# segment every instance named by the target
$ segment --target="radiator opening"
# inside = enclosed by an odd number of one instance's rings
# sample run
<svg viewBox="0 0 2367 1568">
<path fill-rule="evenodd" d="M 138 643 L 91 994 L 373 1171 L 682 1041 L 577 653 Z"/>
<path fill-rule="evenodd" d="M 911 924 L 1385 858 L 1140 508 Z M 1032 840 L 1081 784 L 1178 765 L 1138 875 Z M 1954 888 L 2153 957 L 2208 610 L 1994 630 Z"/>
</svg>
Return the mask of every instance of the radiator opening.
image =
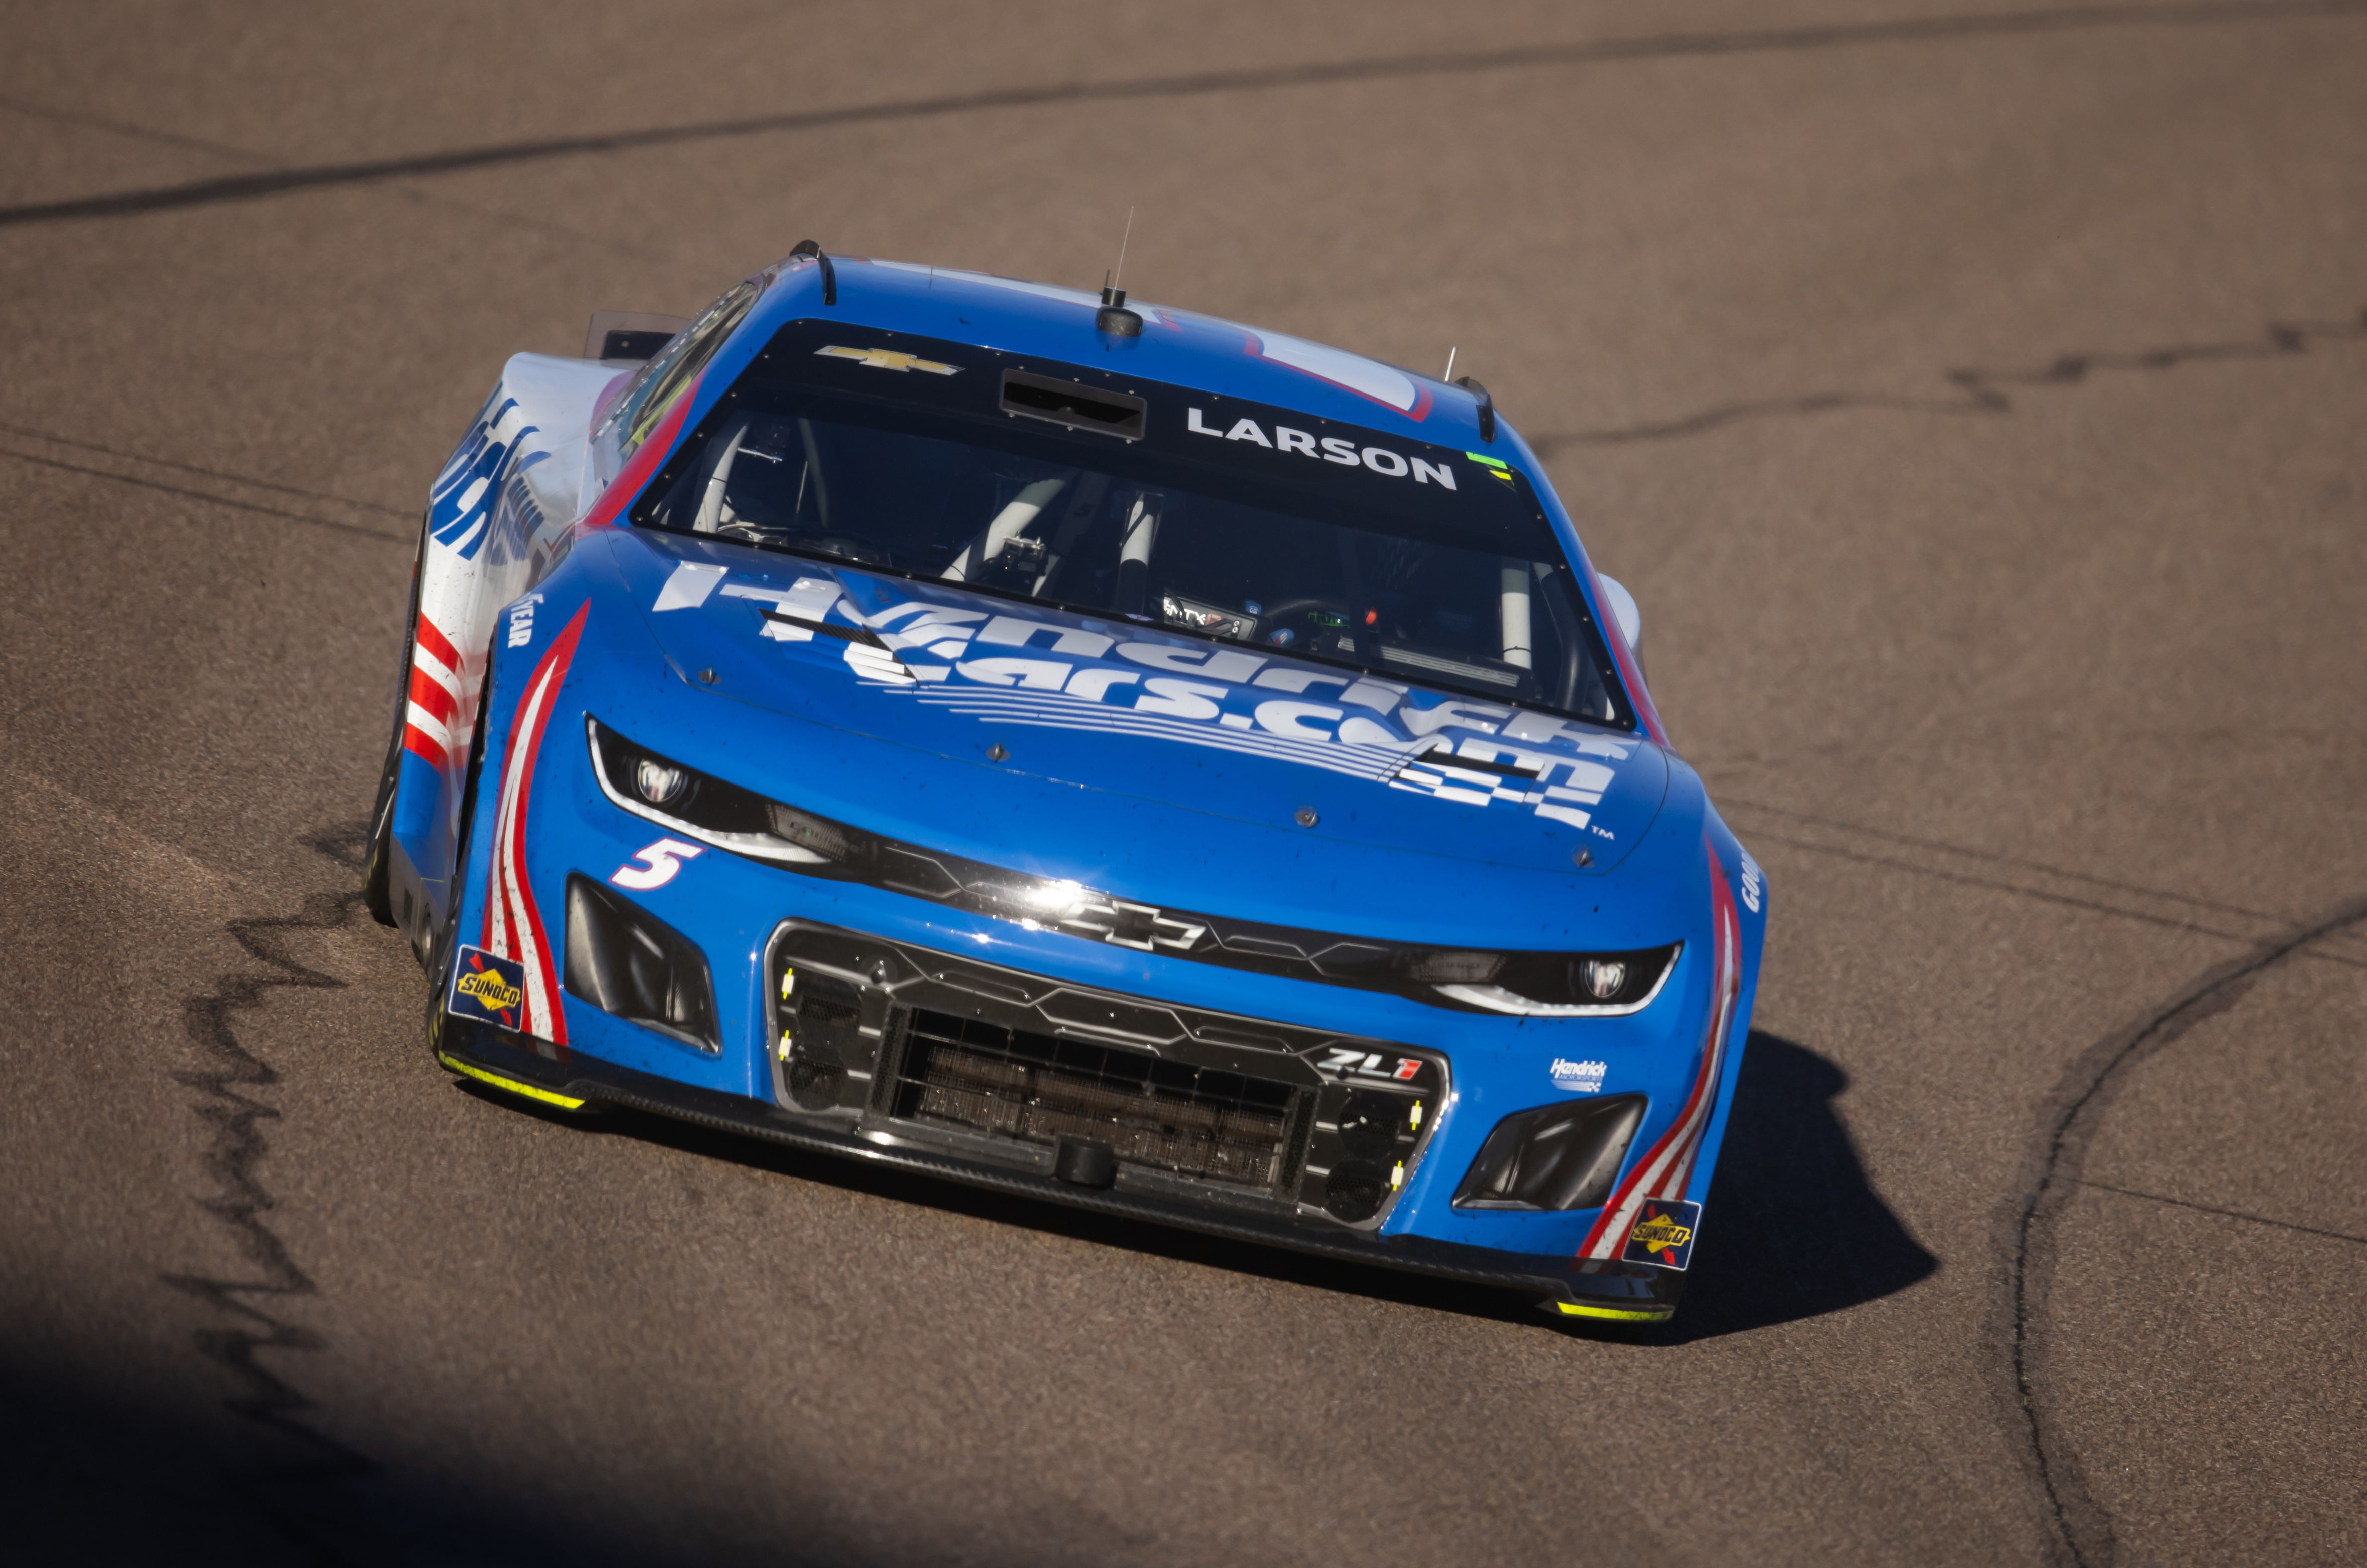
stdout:
<svg viewBox="0 0 2367 1568">
<path fill-rule="evenodd" d="M 1050 1146 L 1065 1137 L 1105 1144 L 1122 1164 L 1155 1168 L 1198 1179 L 1272 1190 L 1297 1164 L 1290 1145 L 1305 1137 L 1306 1117 L 1293 1114 L 1303 1093 L 1293 1084 L 1166 1060 L 1150 1053 L 1045 1035 L 926 1009 L 910 1013 L 892 1105 L 894 1116 Z"/>
</svg>

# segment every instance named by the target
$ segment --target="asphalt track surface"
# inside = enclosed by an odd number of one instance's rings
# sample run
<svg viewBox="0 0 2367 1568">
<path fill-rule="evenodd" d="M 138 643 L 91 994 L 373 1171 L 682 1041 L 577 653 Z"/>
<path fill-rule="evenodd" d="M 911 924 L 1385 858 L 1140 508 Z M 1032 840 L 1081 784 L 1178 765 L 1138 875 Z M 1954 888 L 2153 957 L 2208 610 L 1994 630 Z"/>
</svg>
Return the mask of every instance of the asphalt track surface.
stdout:
<svg viewBox="0 0 2367 1568">
<path fill-rule="evenodd" d="M 2344 1562 L 2367 1550 L 2367 6 L 1703 0 L 1693 6 L 1274 5 L 153 6 L 95 0 L 0 9 L 0 1552 L 13 1561 L 1020 1563 Z M 1512 1301 L 1048 1210 L 619 1118 L 588 1130 L 455 1085 L 423 1051 L 424 982 L 401 942 L 357 910 L 356 863 L 388 720 L 413 525 L 427 480 L 511 351 L 575 352 L 594 308 L 687 311 L 810 233 L 832 249 L 1097 284 L 1131 204 L 1136 293 L 1435 368 L 1451 346 L 1543 451 L 1598 560 L 1637 592 L 1659 706 L 1773 885 L 1772 932 L 1753 1036 L 1686 1306 L 1661 1332 L 1565 1332 Z"/>
</svg>

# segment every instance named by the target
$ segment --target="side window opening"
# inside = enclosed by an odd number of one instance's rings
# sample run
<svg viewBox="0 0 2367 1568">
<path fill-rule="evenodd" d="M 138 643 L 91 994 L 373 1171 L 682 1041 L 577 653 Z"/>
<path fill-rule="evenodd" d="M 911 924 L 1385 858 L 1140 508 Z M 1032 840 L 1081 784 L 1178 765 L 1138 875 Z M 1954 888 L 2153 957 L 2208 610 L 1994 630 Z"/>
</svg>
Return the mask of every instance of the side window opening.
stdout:
<svg viewBox="0 0 2367 1568">
<path fill-rule="evenodd" d="M 595 444 L 604 451 L 613 450 L 615 465 L 620 468 L 664 416 L 672 405 L 730 336 L 762 291 L 756 282 L 742 282 L 708 308 L 681 335 L 642 367 L 595 435 Z"/>
</svg>

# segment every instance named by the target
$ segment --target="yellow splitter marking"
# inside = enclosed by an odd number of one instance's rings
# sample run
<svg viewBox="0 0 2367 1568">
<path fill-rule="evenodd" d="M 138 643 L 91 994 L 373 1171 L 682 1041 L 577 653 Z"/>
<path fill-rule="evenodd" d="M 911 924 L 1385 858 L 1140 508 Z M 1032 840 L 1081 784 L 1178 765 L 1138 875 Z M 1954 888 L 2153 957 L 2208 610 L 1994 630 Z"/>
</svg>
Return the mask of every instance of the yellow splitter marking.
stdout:
<svg viewBox="0 0 2367 1568">
<path fill-rule="evenodd" d="M 1655 1322 L 1663 1320 L 1672 1315 L 1673 1309 L 1641 1311 L 1583 1305 L 1563 1302 L 1555 1303 L 1560 1313 L 1566 1315 L 1620 1321 Z"/>
<path fill-rule="evenodd" d="M 584 1100 L 547 1089 L 508 1077 L 439 1052 L 438 1061 L 450 1070 L 510 1092 L 569 1111 L 578 1111 L 586 1103 Z"/>
</svg>

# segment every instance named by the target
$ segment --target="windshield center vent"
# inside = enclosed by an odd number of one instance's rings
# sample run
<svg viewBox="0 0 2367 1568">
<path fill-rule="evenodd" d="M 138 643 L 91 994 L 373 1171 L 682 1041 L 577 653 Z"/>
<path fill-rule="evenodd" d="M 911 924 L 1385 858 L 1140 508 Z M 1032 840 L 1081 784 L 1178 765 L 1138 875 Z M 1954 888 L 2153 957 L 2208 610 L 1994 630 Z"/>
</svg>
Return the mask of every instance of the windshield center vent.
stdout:
<svg viewBox="0 0 2367 1568">
<path fill-rule="evenodd" d="M 1045 420 L 1072 428 L 1115 434 L 1131 442 L 1143 436 L 1148 405 L 1141 398 L 1014 369 L 1004 372 L 1001 405 L 1007 413 Z"/>
</svg>

